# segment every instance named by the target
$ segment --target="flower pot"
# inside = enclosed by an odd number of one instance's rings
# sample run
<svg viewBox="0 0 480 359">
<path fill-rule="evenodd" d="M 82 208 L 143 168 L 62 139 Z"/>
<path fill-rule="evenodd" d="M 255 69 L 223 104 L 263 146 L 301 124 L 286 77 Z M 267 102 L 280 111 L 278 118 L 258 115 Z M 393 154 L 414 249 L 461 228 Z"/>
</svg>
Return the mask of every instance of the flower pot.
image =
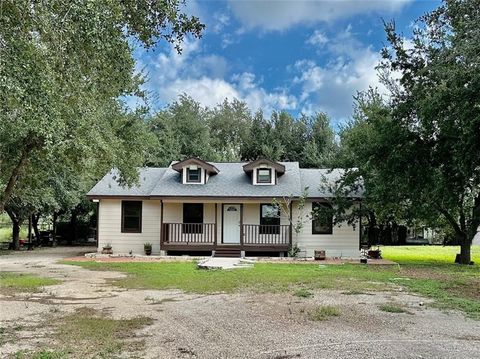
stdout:
<svg viewBox="0 0 480 359">
<path fill-rule="evenodd" d="M 102 252 L 102 254 L 113 254 L 113 252 L 112 247 L 103 247 Z"/>
<path fill-rule="evenodd" d="M 150 249 L 145 249 L 145 254 L 149 256 L 150 254 L 151 256 L 152 251 L 151 247 Z"/>
</svg>

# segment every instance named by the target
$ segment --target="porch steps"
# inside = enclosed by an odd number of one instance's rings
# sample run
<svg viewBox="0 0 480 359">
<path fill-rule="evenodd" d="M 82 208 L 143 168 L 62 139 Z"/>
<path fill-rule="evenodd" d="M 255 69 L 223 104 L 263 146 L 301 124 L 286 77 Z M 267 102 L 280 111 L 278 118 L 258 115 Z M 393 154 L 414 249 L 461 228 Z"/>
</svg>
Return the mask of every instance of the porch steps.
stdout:
<svg viewBox="0 0 480 359">
<path fill-rule="evenodd" d="M 230 248 L 216 248 L 215 251 L 214 257 L 219 257 L 236 258 L 240 258 L 241 256 L 241 251 L 240 249 Z"/>
</svg>

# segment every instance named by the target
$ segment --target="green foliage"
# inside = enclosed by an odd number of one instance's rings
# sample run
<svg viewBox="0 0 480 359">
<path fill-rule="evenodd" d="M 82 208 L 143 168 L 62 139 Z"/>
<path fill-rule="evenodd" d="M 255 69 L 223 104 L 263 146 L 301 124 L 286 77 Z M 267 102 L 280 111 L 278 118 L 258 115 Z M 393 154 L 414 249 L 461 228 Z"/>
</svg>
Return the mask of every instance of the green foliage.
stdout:
<svg viewBox="0 0 480 359">
<path fill-rule="evenodd" d="M 149 48 L 162 39 L 172 43 L 179 49 L 185 34 L 200 36 L 203 26 L 196 17 L 189 17 L 181 11 L 179 1 L 162 2 L 149 0 L 133 1 L 93 1 L 86 3 L 80 0 L 39 2 L 6 0 L 2 2 L 0 16 L 0 98 L 0 162 L 2 169 L 0 173 L 0 212 L 15 193 L 23 201 L 23 194 L 17 193 L 17 184 L 31 190 L 39 176 L 44 180 L 55 174 L 58 167 L 62 168 L 61 174 L 76 175 L 86 175 L 86 180 L 96 178 L 113 166 L 120 170 L 122 180 L 133 184 L 137 179 L 136 167 L 144 163 L 146 130 L 140 113 L 128 113 L 118 99 L 126 95 L 142 95 L 138 88 L 143 79 L 134 73 L 133 44 Z M 48 186 L 42 188 L 48 191 Z"/>
<path fill-rule="evenodd" d="M 296 243 L 295 244 L 289 247 L 288 253 L 288 257 L 291 257 L 296 258 L 298 255 L 300 251 L 300 249 Z"/>
<path fill-rule="evenodd" d="M 210 161 L 230 161 L 251 160 L 263 157 L 279 161 L 299 161 L 302 167 L 321 167 L 330 165 L 338 150 L 333 130 L 330 126 L 328 117 L 322 113 L 309 117 L 294 118 L 286 112 L 274 112 L 269 120 L 260 112 L 252 115 L 246 104 L 237 100 L 226 101 L 211 109 L 202 106 L 190 97 L 183 95 L 165 109 L 154 114 L 148 121 L 148 127 L 155 135 L 157 139 L 150 150 L 149 164 L 159 166 L 167 166 L 174 160 L 195 156 Z"/>
<path fill-rule="evenodd" d="M 411 42 L 413 47 L 406 46 L 404 35 L 396 33 L 394 22 L 385 25 L 389 46 L 384 48 L 380 74 L 383 83 L 390 89 L 391 97 L 388 102 L 371 90 L 357 96 L 354 120 L 341 134 L 343 161 L 348 168 L 355 168 L 346 177 L 344 186 L 352 183 L 352 178 L 363 178 L 365 189 L 365 210 L 373 211 L 377 217 L 385 221 L 407 221 L 413 219 L 420 220 L 427 226 L 443 228 L 447 225 L 454 231 L 461 248 L 461 261 L 466 265 L 470 260 L 469 248 L 480 221 L 480 138 L 478 130 L 480 123 L 480 76 L 477 70 L 480 59 L 480 44 L 477 40 L 480 35 L 478 0 L 454 0 L 445 2 L 436 10 L 422 17 L 418 23 Z"/>
</svg>

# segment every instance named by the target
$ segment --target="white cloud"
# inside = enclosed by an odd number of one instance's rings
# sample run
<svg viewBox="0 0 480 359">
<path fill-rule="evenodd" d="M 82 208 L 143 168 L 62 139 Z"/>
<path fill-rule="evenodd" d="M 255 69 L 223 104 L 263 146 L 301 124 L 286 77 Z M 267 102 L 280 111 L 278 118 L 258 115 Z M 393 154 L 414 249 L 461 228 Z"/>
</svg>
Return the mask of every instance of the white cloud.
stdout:
<svg viewBox="0 0 480 359">
<path fill-rule="evenodd" d="M 212 28 L 213 32 L 217 34 L 223 31 L 225 27 L 229 25 L 230 21 L 230 17 L 226 14 L 221 12 L 217 12 L 213 14 L 213 19 L 211 20 L 212 24 Z"/>
<path fill-rule="evenodd" d="M 326 35 L 322 32 L 318 30 L 315 30 L 313 34 L 306 40 L 306 44 L 307 44 L 319 47 L 323 47 L 328 41 L 328 39 Z"/>
<path fill-rule="evenodd" d="M 343 18 L 347 18 L 356 15 L 368 13 L 392 13 L 399 10 L 412 0 L 340 0 L 322 0 L 318 1 L 310 0 L 286 0 L 282 1 L 260 0 L 230 0 L 230 6 L 234 14 L 242 23 L 244 27 L 251 28 L 260 28 L 268 31 L 283 30 L 298 24 L 325 22 L 329 22 Z"/>
<path fill-rule="evenodd" d="M 139 61 L 147 70 L 148 74 L 147 89 L 152 97 L 164 105 L 177 99 L 179 95 L 184 93 L 190 96 L 205 106 L 213 107 L 226 99 L 232 100 L 235 98 L 246 102 L 252 111 L 263 110 L 267 116 L 274 110 L 294 110 L 297 106 L 297 99 L 285 89 L 276 89 L 269 91 L 262 87 L 254 74 L 249 72 L 244 72 L 228 77 L 228 64 L 223 57 L 216 55 L 203 55 L 198 41 L 188 41 L 184 42 L 182 54 L 179 54 L 172 48 L 155 56 L 141 55 Z"/>
<path fill-rule="evenodd" d="M 353 36 L 350 25 L 345 31 L 341 32 L 334 38 L 329 41 L 326 47 L 328 52 L 333 55 L 332 60 L 325 64 L 320 65 L 314 61 L 305 59 L 297 61 L 291 69 L 296 74 L 294 78 L 293 83 L 300 87 L 301 93 L 300 97 L 302 111 L 309 113 L 315 110 L 327 112 L 332 118 L 343 119 L 348 118 L 352 112 L 353 96 L 359 91 L 365 90 L 370 86 L 377 87 L 381 93 L 387 93 L 386 89 L 379 81 L 375 67 L 379 64 L 380 54 L 368 46 L 363 45 Z"/>
</svg>

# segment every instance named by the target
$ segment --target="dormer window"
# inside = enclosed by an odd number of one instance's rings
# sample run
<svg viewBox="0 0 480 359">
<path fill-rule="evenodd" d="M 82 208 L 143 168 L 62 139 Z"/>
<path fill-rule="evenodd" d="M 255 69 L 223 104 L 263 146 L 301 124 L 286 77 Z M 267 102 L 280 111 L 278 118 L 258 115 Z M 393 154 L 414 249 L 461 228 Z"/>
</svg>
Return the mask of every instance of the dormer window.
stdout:
<svg viewBox="0 0 480 359">
<path fill-rule="evenodd" d="M 215 166 L 200 159 L 195 157 L 192 157 L 179 162 L 173 163 L 171 166 L 173 170 L 179 172 L 181 181 L 184 184 L 192 184 L 203 185 L 207 183 L 209 178 L 210 177 L 219 173 L 219 170 Z"/>
<path fill-rule="evenodd" d="M 244 165 L 243 168 L 244 172 L 248 174 L 250 177 L 253 185 L 276 185 L 277 183 L 278 177 L 282 176 L 285 172 L 285 166 L 280 163 L 266 159 L 258 159 Z"/>
<path fill-rule="evenodd" d="M 201 180 L 201 169 L 197 167 L 189 167 L 191 168 L 186 168 L 187 173 L 186 174 L 186 179 L 188 183 L 199 183 Z"/>
<path fill-rule="evenodd" d="M 272 181 L 272 169 L 268 168 L 258 168 L 257 171 L 257 182 L 260 183 L 266 183 L 270 184 Z"/>
</svg>

